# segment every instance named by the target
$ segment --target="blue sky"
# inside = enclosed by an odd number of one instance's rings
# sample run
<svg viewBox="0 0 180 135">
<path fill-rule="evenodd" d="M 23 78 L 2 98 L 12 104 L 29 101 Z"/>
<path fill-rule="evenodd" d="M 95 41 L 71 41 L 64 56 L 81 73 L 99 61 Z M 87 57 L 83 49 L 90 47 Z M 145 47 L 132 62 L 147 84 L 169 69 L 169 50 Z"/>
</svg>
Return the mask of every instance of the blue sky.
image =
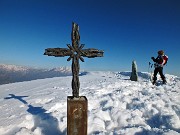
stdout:
<svg viewBox="0 0 180 135">
<path fill-rule="evenodd" d="M 168 65 L 164 67 L 165 73 L 180 75 L 180 63 L 178 59 L 180 58 L 180 0 L 76 0 L 78 1 L 68 0 L 0 0 L 0 63 L 9 64 L 22 65 L 34 67 L 40 67 L 51 68 L 61 66 L 71 66 L 71 62 L 67 62 L 67 57 L 62 58 L 43 56 L 44 49 L 56 47 L 67 48 L 66 44 L 71 43 L 71 29 L 73 21 L 79 24 L 80 27 L 81 43 L 85 44 L 85 48 L 96 48 L 104 51 L 104 57 L 91 59 L 86 58 L 84 63 L 80 62 L 81 69 L 90 70 L 100 70 L 123 71 L 131 70 L 132 59 L 137 61 L 138 71 L 148 71 L 148 63 L 151 62 L 151 56 L 157 57 L 157 50 L 163 49 L 169 57 Z"/>
</svg>

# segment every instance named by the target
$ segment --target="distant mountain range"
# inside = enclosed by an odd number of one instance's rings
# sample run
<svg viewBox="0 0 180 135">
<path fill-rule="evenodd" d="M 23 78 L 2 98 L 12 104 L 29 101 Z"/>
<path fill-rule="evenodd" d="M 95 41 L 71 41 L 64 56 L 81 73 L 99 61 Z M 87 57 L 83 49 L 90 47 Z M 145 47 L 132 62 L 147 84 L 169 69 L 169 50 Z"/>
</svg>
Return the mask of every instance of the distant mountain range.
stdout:
<svg viewBox="0 0 180 135">
<path fill-rule="evenodd" d="M 35 68 L 20 66 L 12 65 L 0 64 L 0 85 L 3 84 L 18 82 L 27 81 L 38 79 L 50 78 L 54 77 L 67 76 L 72 75 L 70 67 L 64 67 L 49 69 L 45 69 Z"/>
</svg>

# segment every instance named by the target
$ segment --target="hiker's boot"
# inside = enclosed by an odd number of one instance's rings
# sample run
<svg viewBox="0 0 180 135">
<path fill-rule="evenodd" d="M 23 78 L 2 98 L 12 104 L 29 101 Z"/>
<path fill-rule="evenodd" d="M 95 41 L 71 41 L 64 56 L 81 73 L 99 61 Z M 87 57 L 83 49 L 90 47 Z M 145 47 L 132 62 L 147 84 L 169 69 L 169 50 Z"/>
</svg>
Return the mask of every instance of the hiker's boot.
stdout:
<svg viewBox="0 0 180 135">
<path fill-rule="evenodd" d="M 167 84 L 167 81 L 165 80 L 163 80 L 163 84 Z"/>
<path fill-rule="evenodd" d="M 156 81 L 153 81 L 152 84 L 155 85 L 156 83 Z"/>
</svg>

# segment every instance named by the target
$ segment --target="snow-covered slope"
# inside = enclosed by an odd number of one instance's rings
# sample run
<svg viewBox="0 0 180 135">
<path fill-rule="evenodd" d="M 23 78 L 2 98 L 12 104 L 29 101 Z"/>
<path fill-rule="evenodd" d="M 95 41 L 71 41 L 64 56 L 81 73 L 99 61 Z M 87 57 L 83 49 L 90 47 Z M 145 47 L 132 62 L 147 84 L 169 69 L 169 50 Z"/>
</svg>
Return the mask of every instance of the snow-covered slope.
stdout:
<svg viewBox="0 0 180 135">
<path fill-rule="evenodd" d="M 81 87 L 80 90 L 80 95 L 86 96 L 88 100 L 88 134 L 91 135 L 163 135 L 180 135 L 180 78 L 172 75 L 166 75 L 168 83 L 167 85 L 162 85 L 154 86 L 148 81 L 149 75 L 146 73 L 139 73 L 139 82 L 133 82 L 129 80 L 129 72 L 121 72 L 117 73 L 111 72 L 88 72 L 80 76 Z M 71 76 L 67 76 L 65 77 L 59 77 L 47 79 L 43 79 L 26 82 L 21 82 L 12 84 L 0 85 L 0 135 L 65 135 L 67 126 L 67 96 L 71 95 Z"/>
<path fill-rule="evenodd" d="M 63 67 L 51 69 L 45 69 L 33 68 L 21 66 L 12 65 L 0 64 L 0 84 L 4 84 L 17 82 L 28 81 L 37 79 L 41 79 L 48 78 L 64 76 L 71 75 L 71 68 L 67 67 Z"/>
</svg>

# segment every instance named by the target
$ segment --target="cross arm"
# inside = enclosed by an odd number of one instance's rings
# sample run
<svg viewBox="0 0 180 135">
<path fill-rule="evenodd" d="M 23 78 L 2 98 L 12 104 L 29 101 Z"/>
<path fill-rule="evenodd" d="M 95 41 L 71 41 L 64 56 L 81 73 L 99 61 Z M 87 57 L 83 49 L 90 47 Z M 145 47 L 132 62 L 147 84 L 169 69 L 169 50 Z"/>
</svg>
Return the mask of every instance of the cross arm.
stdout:
<svg viewBox="0 0 180 135">
<path fill-rule="evenodd" d="M 71 56 L 72 53 L 71 50 L 64 48 L 48 48 L 46 49 L 45 50 L 44 56 L 45 55 L 58 57 Z"/>
<path fill-rule="evenodd" d="M 83 49 L 82 48 L 81 53 L 82 51 L 81 56 L 90 58 L 99 57 L 103 57 L 104 51 L 92 48 L 88 49 Z"/>
</svg>

